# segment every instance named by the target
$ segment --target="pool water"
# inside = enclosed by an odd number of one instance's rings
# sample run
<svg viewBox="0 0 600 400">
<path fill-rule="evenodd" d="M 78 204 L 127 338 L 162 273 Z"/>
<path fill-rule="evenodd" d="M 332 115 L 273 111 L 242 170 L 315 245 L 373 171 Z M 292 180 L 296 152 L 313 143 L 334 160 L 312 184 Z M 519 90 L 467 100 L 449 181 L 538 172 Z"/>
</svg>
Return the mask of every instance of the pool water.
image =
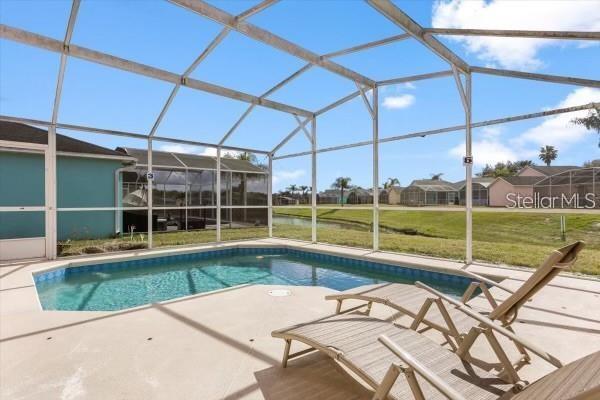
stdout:
<svg viewBox="0 0 600 400">
<path fill-rule="evenodd" d="M 463 293 L 469 282 L 466 278 L 415 269 L 297 251 L 284 251 L 280 249 L 232 249 L 223 255 L 218 251 L 204 254 L 164 257 L 138 261 L 66 268 L 59 271 L 38 274 L 34 276 L 40 301 L 44 310 L 84 310 L 105 311 L 118 310 L 244 284 L 311 286 L 322 286 L 338 290 L 343 290 L 367 284 L 390 282 L 411 283 L 420 280 L 448 294 L 459 296 Z"/>
</svg>

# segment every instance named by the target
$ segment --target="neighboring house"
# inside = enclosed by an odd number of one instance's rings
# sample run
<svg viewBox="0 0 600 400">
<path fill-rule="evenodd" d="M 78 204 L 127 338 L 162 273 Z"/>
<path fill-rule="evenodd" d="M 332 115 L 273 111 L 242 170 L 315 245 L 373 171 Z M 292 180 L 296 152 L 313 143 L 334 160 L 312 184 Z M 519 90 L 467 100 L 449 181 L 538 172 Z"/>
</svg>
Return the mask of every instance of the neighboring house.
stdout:
<svg viewBox="0 0 600 400">
<path fill-rule="evenodd" d="M 389 204 L 389 189 L 380 188 L 379 191 L 379 204 Z"/>
<path fill-rule="evenodd" d="M 328 189 L 321 192 L 317 195 L 319 204 L 341 204 L 340 197 L 340 189 Z M 344 199 L 343 203 L 345 204 L 347 201 L 349 189 L 344 189 Z"/>
<path fill-rule="evenodd" d="M 507 177 L 501 177 L 497 178 L 488 186 L 489 206 L 494 207 L 506 207 L 512 204 L 509 200 L 508 195 L 516 196 L 519 195 L 523 197 L 533 197 L 533 185 L 543 179 L 539 176 L 509 176 Z"/>
<path fill-rule="evenodd" d="M 273 204 L 276 205 L 283 205 L 281 206 L 290 205 L 299 205 L 299 200 L 295 198 L 287 196 L 283 196 L 278 194 L 274 194 L 273 197 Z"/>
<path fill-rule="evenodd" d="M 472 201 L 472 206 L 489 206 L 489 186 L 494 182 L 496 178 L 488 177 L 474 177 L 472 180 L 472 194 L 473 192 Z M 466 181 L 464 180 L 454 184 L 455 188 L 459 191 L 459 205 L 466 205 Z"/>
<path fill-rule="evenodd" d="M 371 191 L 361 188 L 357 187 L 349 190 L 348 196 L 346 202 L 348 204 L 373 204 L 373 195 Z"/>
<path fill-rule="evenodd" d="M 569 187 L 569 176 L 582 169 L 581 167 L 573 166 L 527 166 L 520 170 L 517 176 L 503 177 L 496 178 L 488 187 L 489 194 L 489 205 L 493 207 L 504 207 L 515 204 L 507 199 L 507 195 L 511 193 L 515 196 L 519 195 L 523 197 L 533 197 L 536 192 L 542 196 L 549 196 L 554 186 L 556 193 L 570 193 L 572 188 Z M 589 182 L 593 181 L 590 177 Z"/>
<path fill-rule="evenodd" d="M 400 204 L 401 200 L 401 193 L 404 188 L 399 186 L 393 186 L 387 189 L 387 195 L 388 199 L 387 204 L 393 205 L 397 205 Z"/>
<path fill-rule="evenodd" d="M 153 230 L 160 231 L 203 229 L 216 223 L 216 172 L 217 162 L 216 157 L 160 151 L 153 151 L 153 208 Z M 268 172 L 248 161 L 231 158 L 221 158 L 221 205 L 228 208 L 222 209 L 221 222 L 230 226 L 253 225 L 265 225 L 267 221 Z M 147 206 L 147 149 L 118 147 L 117 152 L 137 158 L 137 165 L 122 169 L 120 175 L 121 201 L 124 207 Z M 126 210 L 122 216 L 122 229 L 125 233 L 135 225 L 135 232 L 147 232 L 148 222 L 145 210 Z M 236 206 L 264 206 L 264 208 L 236 208 Z"/>
<path fill-rule="evenodd" d="M 57 225 L 57 240 L 109 237 L 115 235 L 115 211 L 66 211 L 72 208 L 98 208 L 115 206 L 115 171 L 127 164 L 132 164 L 135 160 L 131 157 L 115 151 L 56 133 L 56 157 Z M 0 121 L 0 206 L 11 207 L 45 207 L 45 162 L 43 150 L 39 145 L 47 145 L 48 135 L 47 130 L 20 123 Z M 0 213 L 0 239 L 41 238 L 45 237 L 45 211 L 40 211 Z M 16 149 L 17 146 L 26 146 L 30 149 Z"/>
<path fill-rule="evenodd" d="M 446 205 L 458 205 L 459 201 L 459 195 L 457 190 L 453 183 L 439 179 L 424 179 L 412 181 L 410 185 L 403 189 L 400 194 L 400 204 L 404 205 L 413 206 Z"/>
</svg>

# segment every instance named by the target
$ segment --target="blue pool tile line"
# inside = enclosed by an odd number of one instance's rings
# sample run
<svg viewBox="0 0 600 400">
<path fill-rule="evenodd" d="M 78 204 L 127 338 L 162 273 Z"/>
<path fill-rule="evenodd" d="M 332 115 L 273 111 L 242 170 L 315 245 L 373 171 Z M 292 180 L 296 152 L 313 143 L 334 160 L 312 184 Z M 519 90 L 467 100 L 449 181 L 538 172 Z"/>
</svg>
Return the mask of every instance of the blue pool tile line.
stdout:
<svg viewBox="0 0 600 400">
<path fill-rule="evenodd" d="M 223 249 L 156 257 L 127 260 L 116 262 L 86 265 L 61 268 L 46 272 L 34 273 L 34 283 L 65 280 L 69 276 L 94 272 L 112 272 L 122 270 L 129 270 L 156 265 L 212 259 L 227 256 L 258 255 L 288 255 L 313 260 L 336 264 L 352 269 L 372 271 L 415 280 L 436 280 L 440 282 L 447 282 L 460 285 L 468 285 L 472 280 L 462 276 L 432 271 L 358 259 L 294 249 L 280 248 L 230 248 Z"/>
</svg>

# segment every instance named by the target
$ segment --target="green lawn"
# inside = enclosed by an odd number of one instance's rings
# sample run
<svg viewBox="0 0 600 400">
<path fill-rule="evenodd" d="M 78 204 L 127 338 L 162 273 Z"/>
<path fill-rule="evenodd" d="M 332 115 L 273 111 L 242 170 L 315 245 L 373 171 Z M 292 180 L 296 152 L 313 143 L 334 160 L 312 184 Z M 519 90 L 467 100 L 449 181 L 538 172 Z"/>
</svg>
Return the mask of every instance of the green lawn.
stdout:
<svg viewBox="0 0 600 400">
<path fill-rule="evenodd" d="M 551 250 L 566 244 L 560 238 L 560 219 L 559 214 L 473 211 L 473 251 L 475 259 L 488 262 L 532 267 L 536 267 Z M 382 209 L 380 213 L 380 249 L 463 260 L 465 251 L 465 214 L 461 212 L 426 211 L 422 210 L 400 211 Z M 346 229 L 318 228 L 318 240 L 323 242 L 369 248 L 371 244 L 371 235 L 368 231 L 372 222 L 372 211 L 349 208 L 345 209 L 318 209 L 318 220 L 352 223 Z M 584 214 L 567 214 L 566 242 L 583 239 L 587 245 L 576 265 L 575 270 L 582 273 L 593 274 L 600 274 L 600 215 Z M 305 239 L 310 237 L 310 229 L 295 227 L 288 236 L 286 226 L 276 226 L 274 233 L 277 236 Z M 277 208 L 276 214 L 309 218 L 311 209 Z"/>
<path fill-rule="evenodd" d="M 474 259 L 488 262 L 531 267 L 536 267 L 551 250 L 565 244 L 560 237 L 558 214 L 545 214 L 475 211 L 473 215 L 474 237 Z M 459 260 L 463 260 L 465 255 L 465 224 L 463 212 L 449 212 L 417 210 L 413 211 L 384 210 L 380 211 L 380 248 L 384 250 L 425 255 Z M 319 220 L 339 222 L 347 224 L 343 229 L 319 226 L 317 234 L 320 242 L 366 248 L 372 247 L 372 211 L 348 208 L 341 210 L 318 209 Z M 567 242 L 580 239 L 586 241 L 587 245 L 574 268 L 575 272 L 600 275 L 600 215 L 584 214 L 567 214 Z M 60 256 L 95 253 L 142 248 L 146 248 L 146 236 L 137 234 L 131 240 L 128 236 L 122 238 L 72 241 L 61 247 Z M 217 236 L 213 229 L 188 232 L 155 233 L 153 240 L 156 247 L 214 242 Z M 310 241 L 312 229 L 308 226 L 298 226 L 287 224 L 277 224 L 273 226 L 274 236 Z M 267 228 L 263 227 L 222 229 L 222 241 L 267 237 Z M 277 208 L 276 214 L 309 218 L 311 209 Z"/>
<path fill-rule="evenodd" d="M 128 236 L 110 239 L 74 240 L 62 243 L 59 247 L 59 256 L 67 256 L 139 249 L 143 249 L 147 247 L 147 236 L 144 234 L 135 234 L 132 239 Z M 153 238 L 153 243 L 154 247 L 164 247 L 191 244 L 196 244 L 207 243 L 216 241 L 216 230 L 197 230 L 199 231 L 158 233 L 154 233 Z M 268 237 L 268 229 L 265 227 L 229 229 L 223 229 L 221 236 L 223 241 L 259 238 L 264 238 Z"/>
</svg>

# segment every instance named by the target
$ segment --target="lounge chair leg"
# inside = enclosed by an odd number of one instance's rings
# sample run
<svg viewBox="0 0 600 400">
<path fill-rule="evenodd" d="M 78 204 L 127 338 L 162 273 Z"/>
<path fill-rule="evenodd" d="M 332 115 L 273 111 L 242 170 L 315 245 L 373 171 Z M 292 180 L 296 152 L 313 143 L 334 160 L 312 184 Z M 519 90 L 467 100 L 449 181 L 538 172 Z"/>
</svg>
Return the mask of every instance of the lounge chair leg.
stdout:
<svg viewBox="0 0 600 400">
<path fill-rule="evenodd" d="M 399 366 L 396 364 L 392 364 L 389 368 L 381 383 L 377 388 L 373 397 L 373 400 L 386 400 L 389 392 L 396 380 L 400 372 Z"/>
<path fill-rule="evenodd" d="M 340 314 L 342 305 L 342 301 L 343 300 L 339 299 L 337 300 L 336 313 L 336 314 Z"/>
<path fill-rule="evenodd" d="M 282 362 L 282 368 L 286 368 L 289 357 L 289 355 L 291 347 L 291 339 L 285 339 L 285 347 Z"/>
<path fill-rule="evenodd" d="M 442 299 L 439 298 L 434 301 L 443 317 L 448 329 L 450 337 L 451 335 L 459 346 L 460 344 L 460 334 L 457 329 L 454 323 L 443 302 Z M 448 334 L 444 335 L 448 336 Z"/>
<path fill-rule="evenodd" d="M 415 374 L 412 368 L 408 368 L 403 370 L 403 372 L 405 375 L 412 392 L 415 400 L 425 400 L 425 397 L 416 378 Z"/>
<path fill-rule="evenodd" d="M 514 342 L 517 349 L 522 356 L 522 361 L 528 363 L 529 363 L 531 359 L 528 353 L 524 347 L 519 343 L 518 342 Z M 515 333 L 513 329 L 510 325 L 508 325 L 504 327 L 511 332 Z"/>
<path fill-rule="evenodd" d="M 503 366 L 502 375 L 506 376 L 505 380 L 506 380 L 510 383 L 516 383 L 520 381 L 520 377 L 519 376 L 505 352 L 502 348 L 491 329 L 487 329 L 483 332 L 486 337 L 498 359 Z"/>
<path fill-rule="evenodd" d="M 427 298 L 423 305 L 419 311 L 410 327 L 410 329 L 411 329 L 416 331 L 419 325 L 420 325 L 432 304 L 434 300 L 433 298 Z"/>
<path fill-rule="evenodd" d="M 470 284 L 463 294 L 462 299 L 461 297 L 461 302 L 466 304 L 471 298 L 471 297 L 475 291 L 479 286 L 479 282 L 471 282 Z"/>
<path fill-rule="evenodd" d="M 368 302 L 367 308 L 365 313 L 368 317 L 369 316 L 371 311 L 373 302 Z"/>
<path fill-rule="evenodd" d="M 470 349 L 481 332 L 481 328 L 477 327 L 473 327 L 464 338 L 461 342 L 457 351 L 456 350 L 456 354 L 460 357 L 464 359 L 470 356 L 469 351 Z"/>
<path fill-rule="evenodd" d="M 452 351 L 456 352 L 458 348 L 453 339 L 446 333 L 442 333 L 448 344 L 452 349 Z"/>
</svg>

